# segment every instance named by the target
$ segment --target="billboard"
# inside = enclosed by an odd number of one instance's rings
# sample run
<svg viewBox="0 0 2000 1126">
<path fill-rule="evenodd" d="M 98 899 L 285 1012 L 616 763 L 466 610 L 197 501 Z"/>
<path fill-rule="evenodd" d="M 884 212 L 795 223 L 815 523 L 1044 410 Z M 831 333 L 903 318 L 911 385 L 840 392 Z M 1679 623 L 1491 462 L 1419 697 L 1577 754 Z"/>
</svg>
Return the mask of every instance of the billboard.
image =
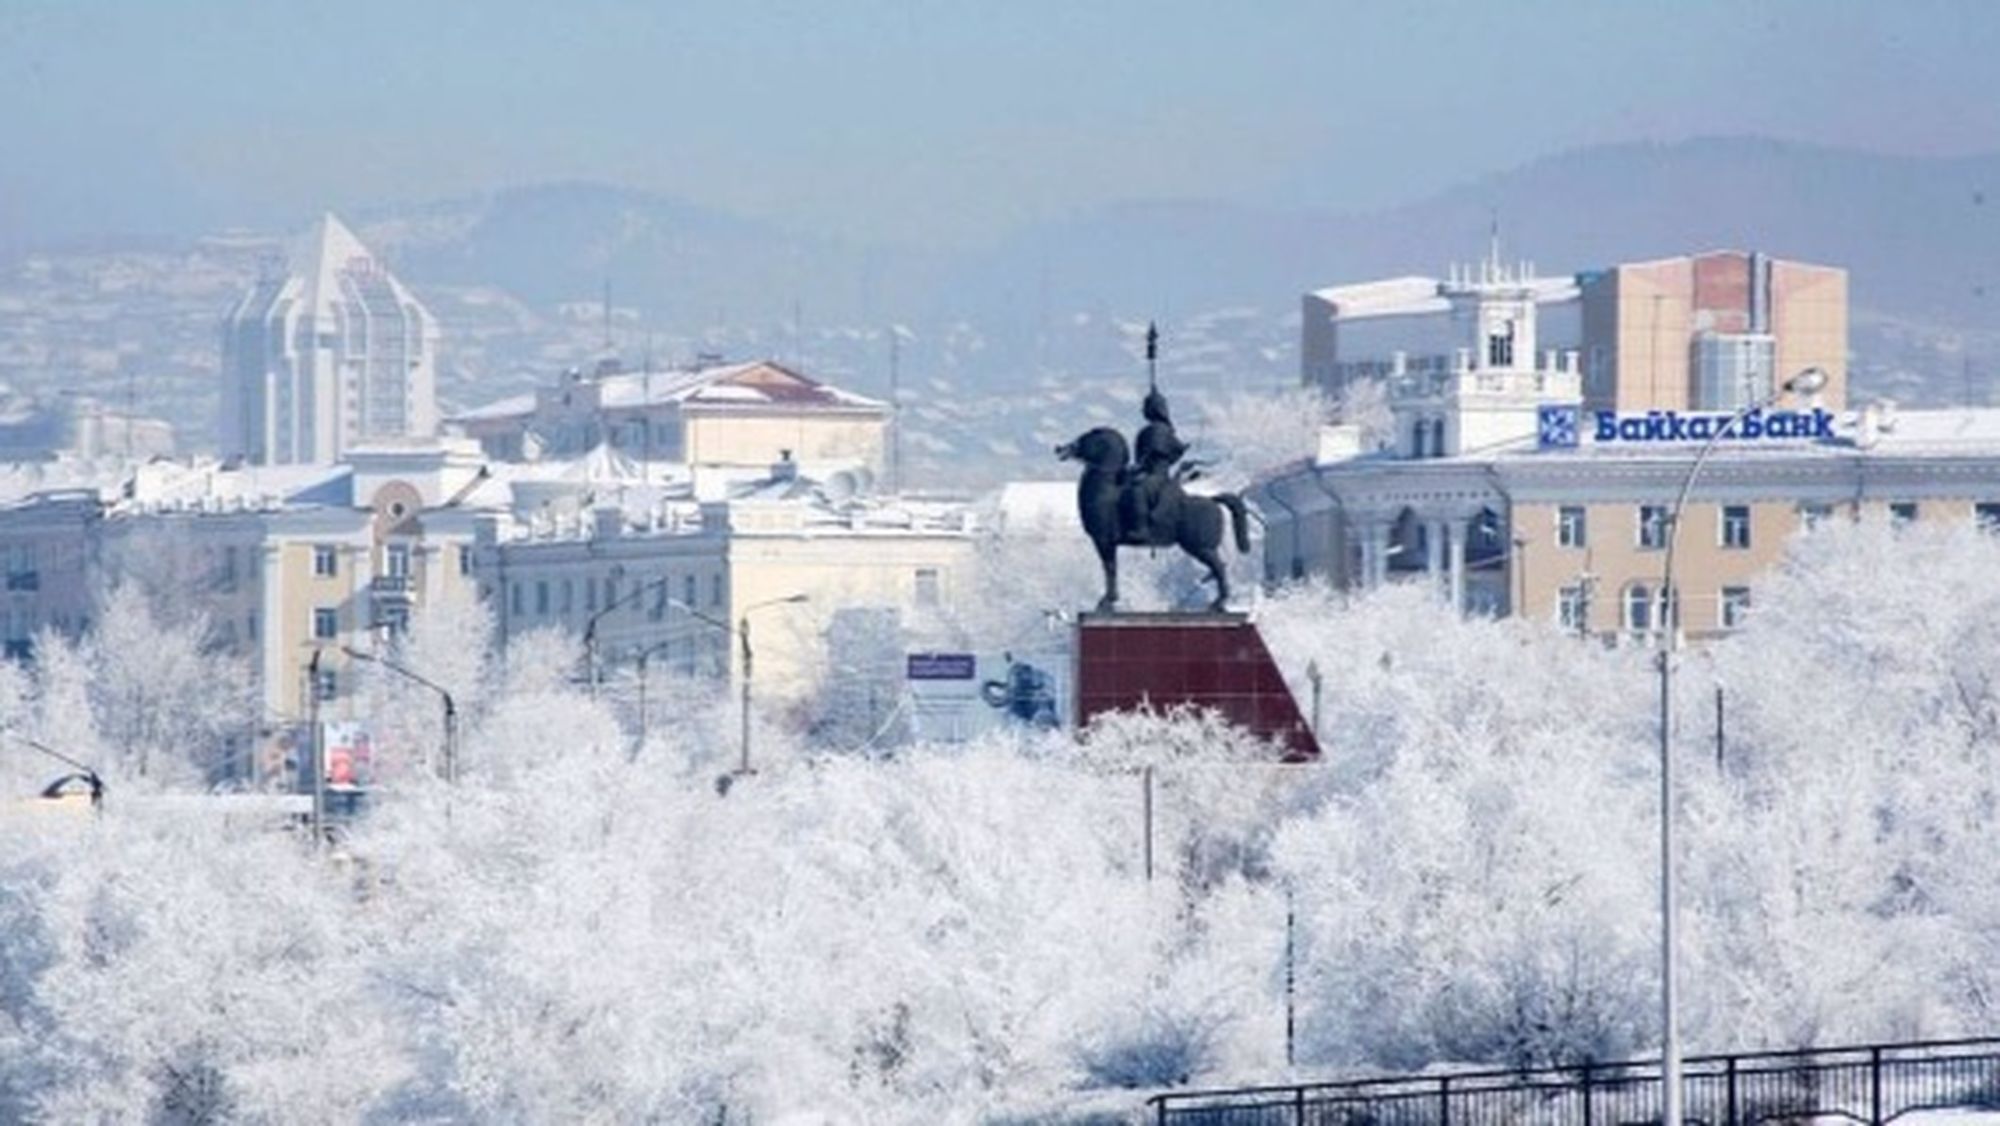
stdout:
<svg viewBox="0 0 2000 1126">
<path fill-rule="evenodd" d="M 330 788 L 364 788 L 373 784 L 377 769 L 376 747 L 371 733 L 365 724 L 351 721 L 329 721 L 321 724 L 326 786 Z"/>
</svg>

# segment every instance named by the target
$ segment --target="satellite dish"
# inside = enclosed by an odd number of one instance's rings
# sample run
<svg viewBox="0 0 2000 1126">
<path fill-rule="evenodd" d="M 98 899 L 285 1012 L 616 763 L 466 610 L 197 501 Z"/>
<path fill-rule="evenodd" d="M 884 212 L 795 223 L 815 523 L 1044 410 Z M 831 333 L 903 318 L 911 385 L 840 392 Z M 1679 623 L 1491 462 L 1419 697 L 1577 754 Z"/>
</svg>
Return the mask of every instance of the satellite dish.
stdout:
<svg viewBox="0 0 2000 1126">
<path fill-rule="evenodd" d="M 820 492 L 825 501 L 834 505 L 844 504 L 854 499 L 862 489 L 852 470 L 843 470 L 833 474 L 820 485 Z"/>
</svg>

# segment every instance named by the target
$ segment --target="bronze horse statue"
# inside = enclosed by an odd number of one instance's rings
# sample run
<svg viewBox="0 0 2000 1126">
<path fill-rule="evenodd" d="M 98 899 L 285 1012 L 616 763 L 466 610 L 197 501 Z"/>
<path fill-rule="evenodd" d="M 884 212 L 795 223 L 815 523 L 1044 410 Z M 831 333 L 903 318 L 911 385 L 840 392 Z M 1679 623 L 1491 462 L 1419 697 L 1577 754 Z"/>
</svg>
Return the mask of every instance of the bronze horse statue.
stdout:
<svg viewBox="0 0 2000 1126">
<path fill-rule="evenodd" d="M 1118 430 L 1099 427 L 1055 449 L 1058 459 L 1079 461 L 1085 466 L 1078 485 L 1079 516 L 1101 560 L 1106 588 L 1097 610 L 1112 611 L 1118 602 L 1117 549 L 1132 546 L 1161 547 L 1177 546 L 1205 566 L 1218 591 L 1209 608 L 1223 611 L 1231 591 L 1218 550 L 1224 534 L 1223 511 L 1227 509 L 1238 552 L 1249 552 L 1248 514 L 1241 496 L 1224 492 L 1211 497 L 1187 494 L 1181 487 L 1182 473 L 1166 481 L 1158 503 L 1149 514 L 1138 493 L 1142 483 L 1130 462 L 1130 447 Z"/>
</svg>

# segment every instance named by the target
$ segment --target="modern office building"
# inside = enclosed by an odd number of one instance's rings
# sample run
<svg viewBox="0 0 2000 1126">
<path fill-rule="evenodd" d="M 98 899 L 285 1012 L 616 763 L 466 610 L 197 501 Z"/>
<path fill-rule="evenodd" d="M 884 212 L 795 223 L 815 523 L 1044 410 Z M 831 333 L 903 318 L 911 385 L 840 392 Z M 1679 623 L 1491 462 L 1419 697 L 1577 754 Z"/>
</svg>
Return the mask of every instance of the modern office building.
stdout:
<svg viewBox="0 0 2000 1126">
<path fill-rule="evenodd" d="M 222 331 L 223 373 L 217 437 L 220 456 L 260 464 L 332 464 L 349 448 L 375 440 L 433 436 L 437 429 L 436 381 L 439 334 L 436 320 L 337 217 L 327 213 L 295 250 L 288 273 L 272 273 L 259 281 L 229 313 Z"/>
<path fill-rule="evenodd" d="M 1413 276 L 1332 287 L 1307 293 L 1302 303 L 1301 370 L 1302 381 L 1338 396 L 1355 379 L 1379 379 L 1467 366 L 1475 332 L 1467 320 L 1475 314 L 1482 286 L 1503 280 L 1523 291 L 1534 308 L 1540 349 L 1578 353 L 1585 406 L 1605 410 L 1719 410 L 1762 397 L 1777 374 L 1815 367 L 1827 374 L 1821 402 L 1837 412 L 1847 404 L 1847 272 L 1730 249 L 1588 270 L 1569 276 L 1537 276 L 1532 265 L 1504 266 L 1495 248 L 1484 263 L 1451 269 L 1443 279 Z"/>
</svg>

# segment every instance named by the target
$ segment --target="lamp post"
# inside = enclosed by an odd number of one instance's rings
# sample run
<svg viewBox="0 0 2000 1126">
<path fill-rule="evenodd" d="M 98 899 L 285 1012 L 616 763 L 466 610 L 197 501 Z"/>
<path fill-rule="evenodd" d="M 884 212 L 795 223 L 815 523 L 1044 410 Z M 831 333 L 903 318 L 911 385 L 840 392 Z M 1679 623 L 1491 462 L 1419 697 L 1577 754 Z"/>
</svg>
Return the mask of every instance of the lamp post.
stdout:
<svg viewBox="0 0 2000 1126">
<path fill-rule="evenodd" d="M 614 611 L 643 597 L 647 591 L 654 589 L 664 589 L 668 581 L 664 576 L 648 582 L 643 582 L 624 595 L 611 599 L 600 609 L 587 618 L 583 637 L 586 659 L 586 675 L 591 695 L 596 697 L 600 671 L 597 656 L 596 631 L 600 621 Z"/>
<path fill-rule="evenodd" d="M 741 756 L 736 775 L 751 774 L 751 720 L 753 687 L 753 653 L 750 630 L 750 615 L 755 611 L 779 605 L 808 602 L 808 596 L 801 593 L 767 600 L 747 606 L 739 615 L 737 631 L 741 657 Z"/>
<path fill-rule="evenodd" d="M 637 657 L 639 726 L 638 741 L 633 753 L 635 758 L 639 748 L 643 747 L 648 729 L 647 693 L 648 687 L 648 666 L 651 656 L 670 647 L 675 639 L 669 639 L 649 646 L 640 652 Z M 732 630 L 727 622 L 703 612 L 677 599 L 667 598 L 666 604 L 682 611 L 699 621 L 720 630 L 726 637 Z M 804 600 L 802 596 L 796 596 L 797 600 Z"/>
<path fill-rule="evenodd" d="M 1659 621 L 1665 637 L 1656 659 L 1659 689 L 1658 718 L 1661 823 L 1660 832 L 1661 994 L 1662 1046 L 1662 1120 L 1665 1126 L 1680 1126 L 1684 1122 L 1682 1058 L 1677 1015 L 1676 871 L 1671 743 L 1674 729 L 1673 674 L 1680 643 L 1678 616 L 1680 600 L 1672 592 L 1678 533 L 1685 504 L 1705 463 L 1718 444 L 1748 415 L 1771 406 L 1784 394 L 1811 395 L 1825 386 L 1827 376 L 1816 366 L 1800 372 L 1764 398 L 1741 408 L 1714 430 L 1694 458 L 1680 486 L 1667 520 Z"/>
<path fill-rule="evenodd" d="M 457 735 L 457 711 L 454 698 L 448 690 L 435 682 L 399 664 L 382 657 L 343 645 L 340 650 L 351 658 L 376 664 L 438 694 L 442 701 L 444 730 L 443 769 L 445 780 L 449 783 L 456 783 Z"/>
</svg>

